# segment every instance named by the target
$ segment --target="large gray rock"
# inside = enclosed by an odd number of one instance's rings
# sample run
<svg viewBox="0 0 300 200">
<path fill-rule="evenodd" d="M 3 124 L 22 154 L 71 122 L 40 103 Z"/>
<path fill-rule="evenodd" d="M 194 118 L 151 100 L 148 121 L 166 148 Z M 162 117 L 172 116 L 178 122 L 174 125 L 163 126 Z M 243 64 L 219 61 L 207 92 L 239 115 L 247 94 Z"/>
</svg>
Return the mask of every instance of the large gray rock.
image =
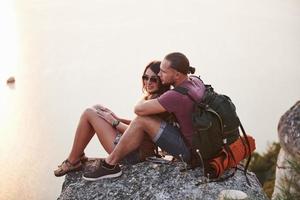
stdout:
<svg viewBox="0 0 300 200">
<path fill-rule="evenodd" d="M 196 184 L 202 176 L 200 170 L 190 170 L 187 172 L 180 172 L 180 169 L 184 166 L 180 162 L 165 164 L 158 164 L 147 162 L 146 162 L 130 166 L 122 166 L 123 174 L 121 177 L 113 179 L 105 179 L 93 182 L 85 181 L 82 177 L 82 172 L 76 172 L 68 174 L 63 185 L 61 194 L 58 199 L 64 200 L 69 199 L 153 199 L 195 199 L 216 200 L 222 190 L 239 190 L 247 194 L 250 199 L 268 199 L 262 189 L 254 173 L 249 172 L 248 176 L 251 183 L 251 186 L 246 183 L 246 179 L 242 171 L 238 170 L 235 175 L 223 182 L 214 182 L 203 184 L 196 186 Z M 86 171 L 91 170 L 100 162 L 98 161 L 93 161 L 88 163 L 84 170 Z"/>
<path fill-rule="evenodd" d="M 285 151 L 292 156 L 300 160 L 300 101 L 299 101 L 289 109 L 281 118 L 278 125 L 278 134 L 280 142 L 280 144 L 284 151 Z"/>
<path fill-rule="evenodd" d="M 276 175 L 274 191 L 271 199 L 277 199 L 281 195 L 282 189 L 289 191 L 292 194 L 294 194 L 300 186 L 299 174 L 296 173 L 291 166 L 291 161 L 295 163 L 299 163 L 300 159 L 300 101 L 299 101 L 289 109 L 281 118 L 278 125 L 278 133 L 280 144 L 282 148 L 278 156 L 276 170 Z M 289 182 L 294 182 L 295 186 L 291 185 L 287 188 L 289 184 L 286 184 Z"/>
</svg>

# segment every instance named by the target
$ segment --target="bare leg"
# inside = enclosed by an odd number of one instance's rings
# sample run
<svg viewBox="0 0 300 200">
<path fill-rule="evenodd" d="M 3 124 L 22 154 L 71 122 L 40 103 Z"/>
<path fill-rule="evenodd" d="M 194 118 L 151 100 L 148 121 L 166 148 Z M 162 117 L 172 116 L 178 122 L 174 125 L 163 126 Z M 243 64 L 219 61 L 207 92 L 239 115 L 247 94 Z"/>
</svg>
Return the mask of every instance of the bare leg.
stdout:
<svg viewBox="0 0 300 200">
<path fill-rule="evenodd" d="M 81 117 L 76 131 L 74 140 L 71 152 L 68 158 L 68 160 L 72 163 L 74 163 L 79 160 L 80 156 L 83 152 L 89 142 L 96 132 L 97 135 L 100 142 L 104 148 L 108 153 L 111 153 L 114 147 L 114 146 L 113 142 L 116 136 L 116 133 L 112 126 L 96 114 L 95 110 L 90 108 L 85 110 Z"/>
<path fill-rule="evenodd" d="M 157 133 L 158 133 L 160 126 L 161 121 L 157 118 L 148 116 L 138 116 L 132 121 L 127 129 L 123 134 L 120 141 L 109 156 L 106 158 L 106 162 L 111 165 L 115 165 L 116 164 L 129 153 L 138 147 L 141 143 L 143 139 L 145 133 L 146 133 L 152 138 L 154 138 Z"/>
</svg>

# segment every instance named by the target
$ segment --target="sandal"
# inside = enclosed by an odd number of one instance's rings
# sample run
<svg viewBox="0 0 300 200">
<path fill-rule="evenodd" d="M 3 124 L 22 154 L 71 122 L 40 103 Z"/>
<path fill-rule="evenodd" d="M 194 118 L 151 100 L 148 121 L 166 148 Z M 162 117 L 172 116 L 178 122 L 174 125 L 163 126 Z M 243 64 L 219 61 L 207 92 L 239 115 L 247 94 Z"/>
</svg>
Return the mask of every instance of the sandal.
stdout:
<svg viewBox="0 0 300 200">
<path fill-rule="evenodd" d="M 74 171 L 78 171 L 82 169 L 82 165 L 81 160 L 80 160 L 73 164 L 68 161 L 68 159 L 64 161 L 63 162 L 62 164 L 57 167 L 59 168 L 55 170 L 54 173 L 55 176 L 58 177 L 65 175 L 67 173 Z"/>
</svg>

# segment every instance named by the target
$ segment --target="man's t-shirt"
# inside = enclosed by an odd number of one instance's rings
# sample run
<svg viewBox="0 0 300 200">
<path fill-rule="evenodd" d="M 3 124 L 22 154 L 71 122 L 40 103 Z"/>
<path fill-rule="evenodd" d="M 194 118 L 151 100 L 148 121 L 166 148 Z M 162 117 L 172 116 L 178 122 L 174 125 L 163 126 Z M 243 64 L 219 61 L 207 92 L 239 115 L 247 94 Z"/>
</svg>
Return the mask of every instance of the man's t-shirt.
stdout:
<svg viewBox="0 0 300 200">
<path fill-rule="evenodd" d="M 163 94 L 158 98 L 159 103 L 169 112 L 174 114 L 180 126 L 181 132 L 186 139 L 191 144 L 193 132 L 192 121 L 192 116 L 191 116 L 193 109 L 194 102 L 186 95 L 184 95 L 178 92 L 173 90 L 169 90 Z M 190 77 L 179 85 L 180 86 L 188 89 L 188 92 L 195 100 L 200 101 L 204 95 L 205 87 L 203 82 L 199 78 L 194 76 L 190 76 Z"/>
</svg>

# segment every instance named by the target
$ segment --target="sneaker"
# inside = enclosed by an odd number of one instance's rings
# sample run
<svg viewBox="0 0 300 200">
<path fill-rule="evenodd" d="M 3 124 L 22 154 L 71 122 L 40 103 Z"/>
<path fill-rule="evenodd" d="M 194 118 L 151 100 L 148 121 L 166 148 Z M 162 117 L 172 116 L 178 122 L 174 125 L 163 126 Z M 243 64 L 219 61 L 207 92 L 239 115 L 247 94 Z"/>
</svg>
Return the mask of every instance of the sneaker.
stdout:
<svg viewBox="0 0 300 200">
<path fill-rule="evenodd" d="M 74 171 L 78 171 L 82 169 L 82 164 L 80 160 L 77 162 L 73 164 L 71 163 L 67 160 L 64 160 L 62 164 L 57 167 L 59 168 L 55 170 L 54 173 L 55 176 L 58 177 L 62 176 L 68 173 L 69 172 Z"/>
<path fill-rule="evenodd" d="M 116 165 L 112 168 L 108 168 L 104 166 L 105 162 L 105 160 L 101 160 L 100 163 L 100 164 L 94 171 L 90 172 L 88 172 L 84 173 L 83 178 L 84 179 L 88 181 L 94 181 L 107 178 L 113 178 L 118 177 L 122 175 L 122 172 L 118 164 Z"/>
</svg>

